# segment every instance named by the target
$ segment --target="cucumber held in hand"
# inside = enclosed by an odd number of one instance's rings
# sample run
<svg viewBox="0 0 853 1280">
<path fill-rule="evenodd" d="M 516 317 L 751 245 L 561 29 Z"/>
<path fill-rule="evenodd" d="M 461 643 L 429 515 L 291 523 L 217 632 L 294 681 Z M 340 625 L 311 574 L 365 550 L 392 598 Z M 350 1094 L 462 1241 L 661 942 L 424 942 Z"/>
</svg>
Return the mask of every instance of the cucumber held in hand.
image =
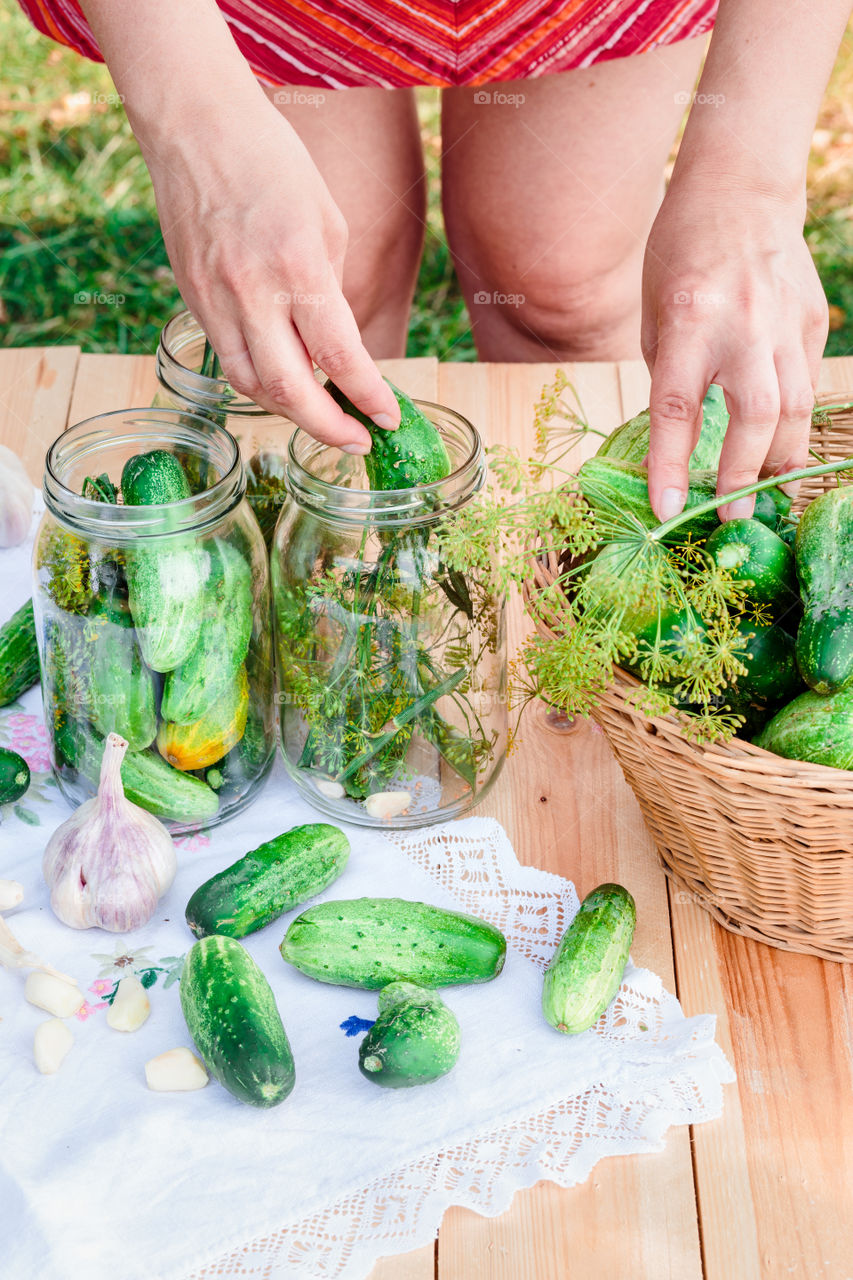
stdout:
<svg viewBox="0 0 853 1280">
<path fill-rule="evenodd" d="M 628 958 L 636 921 L 636 910 L 633 898 L 622 885 L 604 884 L 595 889 L 584 899 L 573 921 L 566 931 L 545 974 L 542 996 L 543 1013 L 548 1022 L 562 1033 L 577 1034 L 593 1026 L 612 1000 L 619 988 Z"/>
<path fill-rule="evenodd" d="M 717 470 L 729 417 L 722 388 L 712 383 L 703 400 L 702 426 L 700 436 L 688 463 L 690 470 Z M 595 456 L 613 458 L 638 465 L 642 465 L 649 451 L 650 441 L 650 413 L 648 408 L 614 430 L 602 443 Z"/>
<path fill-rule="evenodd" d="M 380 991 L 378 1018 L 361 1043 L 359 1050 L 359 1067 L 364 1077 L 385 1088 L 405 1088 L 431 1082 L 448 1073 L 457 1062 L 460 1046 L 460 1028 L 456 1017 L 437 993 L 415 983 L 400 981 L 389 984 Z"/>
<path fill-rule="evenodd" d="M 263 927 L 286 911 L 318 894 L 341 875 L 346 865 L 350 850 L 349 840 L 340 828 L 324 823 L 313 823 L 295 827 L 266 842 L 201 885 L 191 896 L 186 909 L 187 923 L 196 937 L 217 934 L 238 938 Z"/>
<path fill-rule="evenodd" d="M 505 962 L 506 940 L 498 928 L 478 918 L 428 904 L 394 898 L 365 898 L 324 902 L 308 909 L 290 924 L 280 949 L 284 959 L 302 972 L 321 981 L 344 986 L 378 989 L 398 980 L 417 982 L 430 987 L 490 981 L 500 973 Z"/>
<path fill-rule="evenodd" d="M 31 774 L 28 764 L 21 755 L 9 748 L 0 748 L 0 804 L 12 803 L 21 798 L 29 787 Z"/>
<path fill-rule="evenodd" d="M 595 456 L 583 462 L 576 478 L 584 498 L 594 512 L 604 531 L 615 525 L 624 526 L 626 514 L 647 529 L 656 528 L 660 522 L 652 509 L 648 489 L 648 474 L 645 468 L 613 458 Z M 668 541 L 679 542 L 706 537 L 720 523 L 716 510 L 710 510 L 688 519 L 673 531 Z M 685 511 L 716 497 L 717 479 L 715 471 L 690 472 Z"/>
<path fill-rule="evenodd" d="M 208 1071 L 239 1100 L 258 1107 L 272 1107 L 284 1101 L 295 1086 L 295 1069 L 290 1045 L 269 983 L 251 956 L 237 940 L 213 935 L 195 942 L 187 955 L 180 982 L 181 1006 L 190 1034 Z"/>
<path fill-rule="evenodd" d="M 372 450 L 364 459 L 371 490 L 391 490 L 412 488 L 442 480 L 450 474 L 452 467 L 445 445 L 437 428 L 406 394 L 389 382 L 401 410 L 401 426 L 392 431 L 380 428 L 357 407 L 329 380 L 324 387 L 345 413 L 361 422 L 371 432 Z"/>
<path fill-rule="evenodd" d="M 144 659 L 150 669 L 167 673 L 184 661 L 196 646 L 202 625 L 203 557 L 193 538 L 164 535 L 140 540 L 144 544 L 126 555 L 126 567 L 130 608 Z M 155 450 L 129 458 L 124 467 L 120 484 L 125 505 L 162 505 L 185 500 L 191 496 L 189 482 L 178 459 L 164 450 Z"/>
<path fill-rule="evenodd" d="M 835 694 L 853 683 L 853 486 L 845 485 L 825 492 L 806 506 L 799 523 L 795 543 L 796 564 L 804 609 L 796 640 L 796 657 L 801 672 L 807 684 L 820 694 Z"/>
</svg>

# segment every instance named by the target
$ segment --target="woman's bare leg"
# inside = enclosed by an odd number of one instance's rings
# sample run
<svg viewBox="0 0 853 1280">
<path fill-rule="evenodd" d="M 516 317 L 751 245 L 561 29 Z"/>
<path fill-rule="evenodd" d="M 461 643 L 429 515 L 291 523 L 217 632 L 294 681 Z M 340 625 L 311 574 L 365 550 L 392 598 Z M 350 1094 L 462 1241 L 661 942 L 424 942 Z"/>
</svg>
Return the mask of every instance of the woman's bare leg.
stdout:
<svg viewBox="0 0 853 1280">
<path fill-rule="evenodd" d="M 375 359 L 404 355 L 409 316 L 423 244 L 425 220 L 425 183 L 422 151 L 413 91 L 405 90 L 355 89 L 332 91 L 302 87 L 264 87 L 268 95 L 302 138 L 348 225 L 349 233 L 342 288 L 358 323 L 365 346 Z"/>
<path fill-rule="evenodd" d="M 609 360 L 640 357 L 641 272 L 645 242 L 662 196 L 665 163 L 698 72 L 705 38 L 663 47 L 642 55 L 538 79 L 443 91 L 443 201 L 449 242 L 469 309 L 480 359 L 500 361 L 566 359 Z"/>
</svg>

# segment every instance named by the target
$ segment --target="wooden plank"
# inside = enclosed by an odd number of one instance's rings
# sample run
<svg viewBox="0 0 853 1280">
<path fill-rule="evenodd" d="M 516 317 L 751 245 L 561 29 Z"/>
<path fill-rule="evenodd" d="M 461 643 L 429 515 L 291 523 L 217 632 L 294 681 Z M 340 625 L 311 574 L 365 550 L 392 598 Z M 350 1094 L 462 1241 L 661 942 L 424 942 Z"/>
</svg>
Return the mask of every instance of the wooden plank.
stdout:
<svg viewBox="0 0 853 1280">
<path fill-rule="evenodd" d="M 627 420 L 639 413 L 649 405 L 650 375 L 644 361 L 640 360 L 618 362 L 618 371 L 624 418 Z"/>
<path fill-rule="evenodd" d="M 493 1220 L 456 1208 L 447 1213 L 439 1235 L 439 1280 L 549 1280 L 569 1274 L 622 1278 L 627 1276 L 700 1277 L 701 1267 L 688 1131 L 672 1130 L 663 1154 L 638 1158 L 614 1158 L 601 1162 L 585 1184 L 565 1191 L 548 1182 L 517 1196 L 508 1212 Z M 521 861 L 550 869 L 573 879 L 581 895 L 607 879 L 625 882 L 638 901 L 638 926 L 633 952 L 635 961 L 655 969 L 672 990 L 674 977 L 665 881 L 634 800 L 602 735 L 587 722 L 568 734 L 553 731 L 542 708 L 528 710 L 518 751 L 509 759 L 500 782 L 476 812 L 495 816 L 506 828 Z M 555 365 L 442 365 L 440 372 L 440 400 L 472 419 L 489 442 L 507 442 L 526 452 L 531 447 L 533 410 L 543 384 L 553 381 Z M 606 431 L 624 419 L 617 369 L 614 365 L 565 366 L 590 423 Z M 525 626 L 517 601 L 511 615 L 511 644 L 516 644 Z M 594 436 L 578 446 L 578 460 L 597 449 Z"/>
<path fill-rule="evenodd" d="M 851 1275 L 850 1176 L 853 1171 L 853 1095 L 850 1089 L 853 1048 L 853 966 L 833 964 L 767 947 L 724 931 L 686 894 L 672 888 L 672 918 L 679 996 L 687 1014 L 712 1011 L 717 1013 L 717 1038 L 730 1057 L 738 1076 L 737 1092 L 728 1089 L 723 1117 L 693 1131 L 694 1158 L 706 1280 L 753 1280 L 759 1276 L 789 1276 L 796 1280 L 846 1280 Z M 853 397 L 853 358 L 824 360 L 819 389 Z"/>
<path fill-rule="evenodd" d="M 80 351 L 76 346 L 42 347 L 0 349 L 0 440 L 20 456 L 34 484 L 41 486 L 46 451 L 55 438 L 65 429 Z"/>
<path fill-rule="evenodd" d="M 370 1273 L 368 1280 L 434 1280 L 436 1245 L 432 1244 L 408 1253 L 381 1259 Z M 427 399 L 426 395 L 422 394 L 419 398 Z"/>
</svg>

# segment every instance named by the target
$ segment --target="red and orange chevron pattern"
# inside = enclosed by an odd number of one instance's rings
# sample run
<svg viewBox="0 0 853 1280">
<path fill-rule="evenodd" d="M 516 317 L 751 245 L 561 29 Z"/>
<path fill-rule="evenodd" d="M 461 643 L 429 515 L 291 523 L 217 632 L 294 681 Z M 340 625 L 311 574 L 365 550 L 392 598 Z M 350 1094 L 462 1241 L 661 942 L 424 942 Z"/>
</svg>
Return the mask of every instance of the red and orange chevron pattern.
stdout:
<svg viewBox="0 0 853 1280">
<path fill-rule="evenodd" d="M 486 0 L 358 0 L 354 3 L 326 0 L 219 0 L 219 5 L 242 52 L 257 76 L 272 84 L 324 86 L 331 89 L 364 86 L 392 88 L 420 84 L 450 87 L 540 76 L 642 52 L 709 32 L 718 0 Z M 18 0 L 23 9 L 41 32 L 93 59 L 102 60 L 91 30 L 75 0 Z"/>
</svg>

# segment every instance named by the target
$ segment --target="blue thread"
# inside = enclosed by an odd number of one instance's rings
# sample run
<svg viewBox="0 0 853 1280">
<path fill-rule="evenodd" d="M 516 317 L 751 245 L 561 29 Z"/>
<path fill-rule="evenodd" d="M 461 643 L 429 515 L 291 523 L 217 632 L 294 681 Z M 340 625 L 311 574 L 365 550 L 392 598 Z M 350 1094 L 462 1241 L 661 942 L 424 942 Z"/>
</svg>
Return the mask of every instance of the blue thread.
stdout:
<svg viewBox="0 0 853 1280">
<path fill-rule="evenodd" d="M 346 1037 L 353 1037 L 359 1034 L 360 1032 L 369 1030 L 374 1024 L 374 1020 L 367 1020 L 354 1015 L 352 1015 L 340 1024 L 340 1028 L 345 1031 Z"/>
</svg>

